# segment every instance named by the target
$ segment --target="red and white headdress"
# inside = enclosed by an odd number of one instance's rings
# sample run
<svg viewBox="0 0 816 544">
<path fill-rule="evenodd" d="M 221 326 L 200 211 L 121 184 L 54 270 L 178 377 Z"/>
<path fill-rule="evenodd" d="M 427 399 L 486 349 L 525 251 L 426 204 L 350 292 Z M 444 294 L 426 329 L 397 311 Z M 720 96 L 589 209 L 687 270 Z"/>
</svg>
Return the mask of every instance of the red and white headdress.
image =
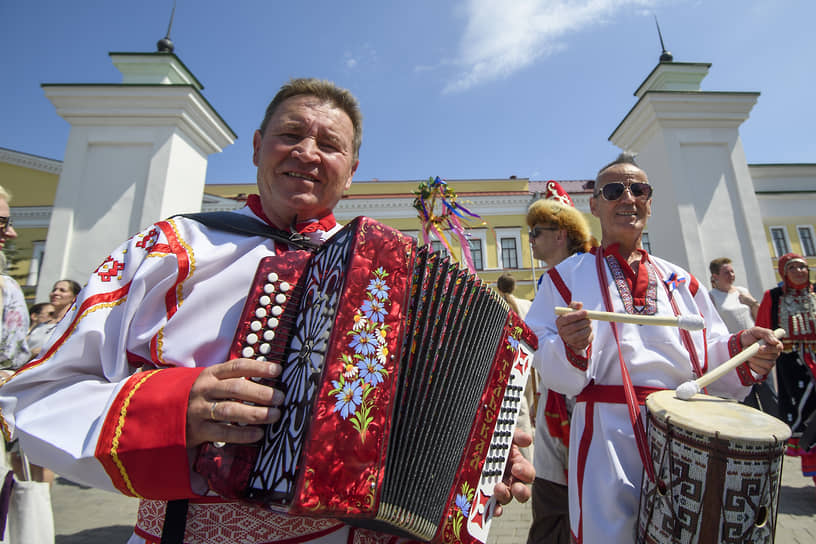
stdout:
<svg viewBox="0 0 816 544">
<path fill-rule="evenodd" d="M 541 198 L 556 200 L 563 204 L 575 208 L 574 203 L 568 194 L 559 183 L 553 180 L 549 180 L 546 185 L 546 189 Z"/>
</svg>

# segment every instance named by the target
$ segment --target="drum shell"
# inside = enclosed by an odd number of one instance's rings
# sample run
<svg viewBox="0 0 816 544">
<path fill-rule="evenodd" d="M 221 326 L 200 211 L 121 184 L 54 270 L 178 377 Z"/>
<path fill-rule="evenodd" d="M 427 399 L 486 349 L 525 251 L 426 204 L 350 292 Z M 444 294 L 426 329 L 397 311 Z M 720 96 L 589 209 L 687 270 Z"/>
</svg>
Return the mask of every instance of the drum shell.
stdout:
<svg viewBox="0 0 816 544">
<path fill-rule="evenodd" d="M 652 483 L 644 472 L 637 527 L 637 543 L 769 543 L 774 541 L 779 489 L 785 443 L 790 435 L 790 429 L 780 421 L 759 411 L 732 401 L 696 394 L 689 402 L 676 399 L 673 391 L 660 391 L 647 398 L 648 440 L 656 481 Z"/>
</svg>

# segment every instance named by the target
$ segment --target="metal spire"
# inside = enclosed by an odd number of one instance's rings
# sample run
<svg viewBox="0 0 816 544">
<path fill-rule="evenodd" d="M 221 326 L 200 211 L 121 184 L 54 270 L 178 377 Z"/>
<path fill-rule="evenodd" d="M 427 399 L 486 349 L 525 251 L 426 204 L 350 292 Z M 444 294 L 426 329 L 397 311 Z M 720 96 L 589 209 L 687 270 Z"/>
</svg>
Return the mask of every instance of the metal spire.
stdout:
<svg viewBox="0 0 816 544">
<path fill-rule="evenodd" d="M 659 23 L 656 15 L 654 15 L 655 20 L 662 50 L 662 53 L 660 57 L 660 62 L 673 62 L 673 56 L 670 52 L 666 50 L 659 25 Z"/>
<path fill-rule="evenodd" d="M 173 53 L 174 49 L 174 45 L 170 38 L 170 34 L 172 26 L 175 11 L 176 7 L 176 0 L 174 0 L 169 23 L 167 31 L 166 36 L 157 42 L 157 51 L 162 52 Z"/>
</svg>

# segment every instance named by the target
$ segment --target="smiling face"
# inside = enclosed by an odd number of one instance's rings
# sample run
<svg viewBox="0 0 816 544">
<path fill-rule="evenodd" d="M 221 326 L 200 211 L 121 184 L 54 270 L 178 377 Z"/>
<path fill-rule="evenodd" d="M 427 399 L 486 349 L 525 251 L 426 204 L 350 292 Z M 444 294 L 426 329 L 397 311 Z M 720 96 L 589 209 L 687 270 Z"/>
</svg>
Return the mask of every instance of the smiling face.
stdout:
<svg viewBox="0 0 816 544">
<path fill-rule="evenodd" d="M 310 95 L 297 95 L 283 101 L 272 115 L 263 134 L 256 130 L 253 140 L 253 161 L 257 168 L 257 182 L 263 209 L 269 219 L 279 227 L 287 228 L 296 216 L 298 221 L 321 217 L 330 212 L 350 185 L 358 164 L 353 152 L 353 126 L 348 114 L 331 103 Z"/>
<path fill-rule="evenodd" d="M 718 273 L 711 276 L 717 289 L 727 292 L 729 291 L 735 280 L 735 272 L 731 264 L 722 264 Z"/>
<path fill-rule="evenodd" d="M 607 246 L 618 242 L 623 246 L 636 246 L 647 223 L 647 219 L 651 214 L 651 198 L 636 198 L 629 189 L 625 190 L 619 199 L 610 201 L 599 194 L 603 186 L 615 182 L 622 183 L 628 187 L 632 182 L 648 183 L 648 179 L 645 173 L 639 168 L 631 164 L 622 163 L 613 165 L 602 172 L 598 177 L 594 196 L 590 198 L 590 207 L 592 214 L 599 218 L 602 230 L 602 245 Z"/>
<path fill-rule="evenodd" d="M 787 279 L 791 285 L 798 287 L 806 285 L 809 281 L 809 268 L 807 264 L 799 260 L 793 260 L 786 265 L 785 270 Z"/>
<path fill-rule="evenodd" d="M 73 302 L 76 297 L 69 283 L 65 281 L 57 281 L 54 285 L 49 295 L 50 302 L 56 311 L 60 311 L 73 303 Z"/>
</svg>

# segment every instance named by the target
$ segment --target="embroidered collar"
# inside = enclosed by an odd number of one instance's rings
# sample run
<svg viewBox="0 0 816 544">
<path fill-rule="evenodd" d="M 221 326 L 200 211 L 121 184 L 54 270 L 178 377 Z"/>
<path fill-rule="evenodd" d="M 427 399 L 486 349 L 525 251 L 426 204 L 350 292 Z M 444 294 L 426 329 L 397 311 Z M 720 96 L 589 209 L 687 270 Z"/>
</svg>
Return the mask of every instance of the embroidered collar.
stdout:
<svg viewBox="0 0 816 544">
<path fill-rule="evenodd" d="M 619 244 L 613 244 L 604 249 L 604 257 L 610 269 L 614 281 L 627 313 L 632 314 L 654 315 L 657 311 L 657 274 L 646 252 L 638 248 L 641 258 L 637 263 L 637 267 L 635 271 L 619 253 Z"/>
<path fill-rule="evenodd" d="M 330 212 L 319 218 L 296 223 L 291 230 L 304 234 L 321 231 L 328 232 L 332 230 L 337 224 L 335 216 Z M 258 194 L 250 194 L 247 199 L 247 205 L 254 214 L 271 226 L 283 230 L 290 230 L 290 226 L 283 227 L 276 225 L 268 218 L 263 210 L 262 204 Z"/>
</svg>

